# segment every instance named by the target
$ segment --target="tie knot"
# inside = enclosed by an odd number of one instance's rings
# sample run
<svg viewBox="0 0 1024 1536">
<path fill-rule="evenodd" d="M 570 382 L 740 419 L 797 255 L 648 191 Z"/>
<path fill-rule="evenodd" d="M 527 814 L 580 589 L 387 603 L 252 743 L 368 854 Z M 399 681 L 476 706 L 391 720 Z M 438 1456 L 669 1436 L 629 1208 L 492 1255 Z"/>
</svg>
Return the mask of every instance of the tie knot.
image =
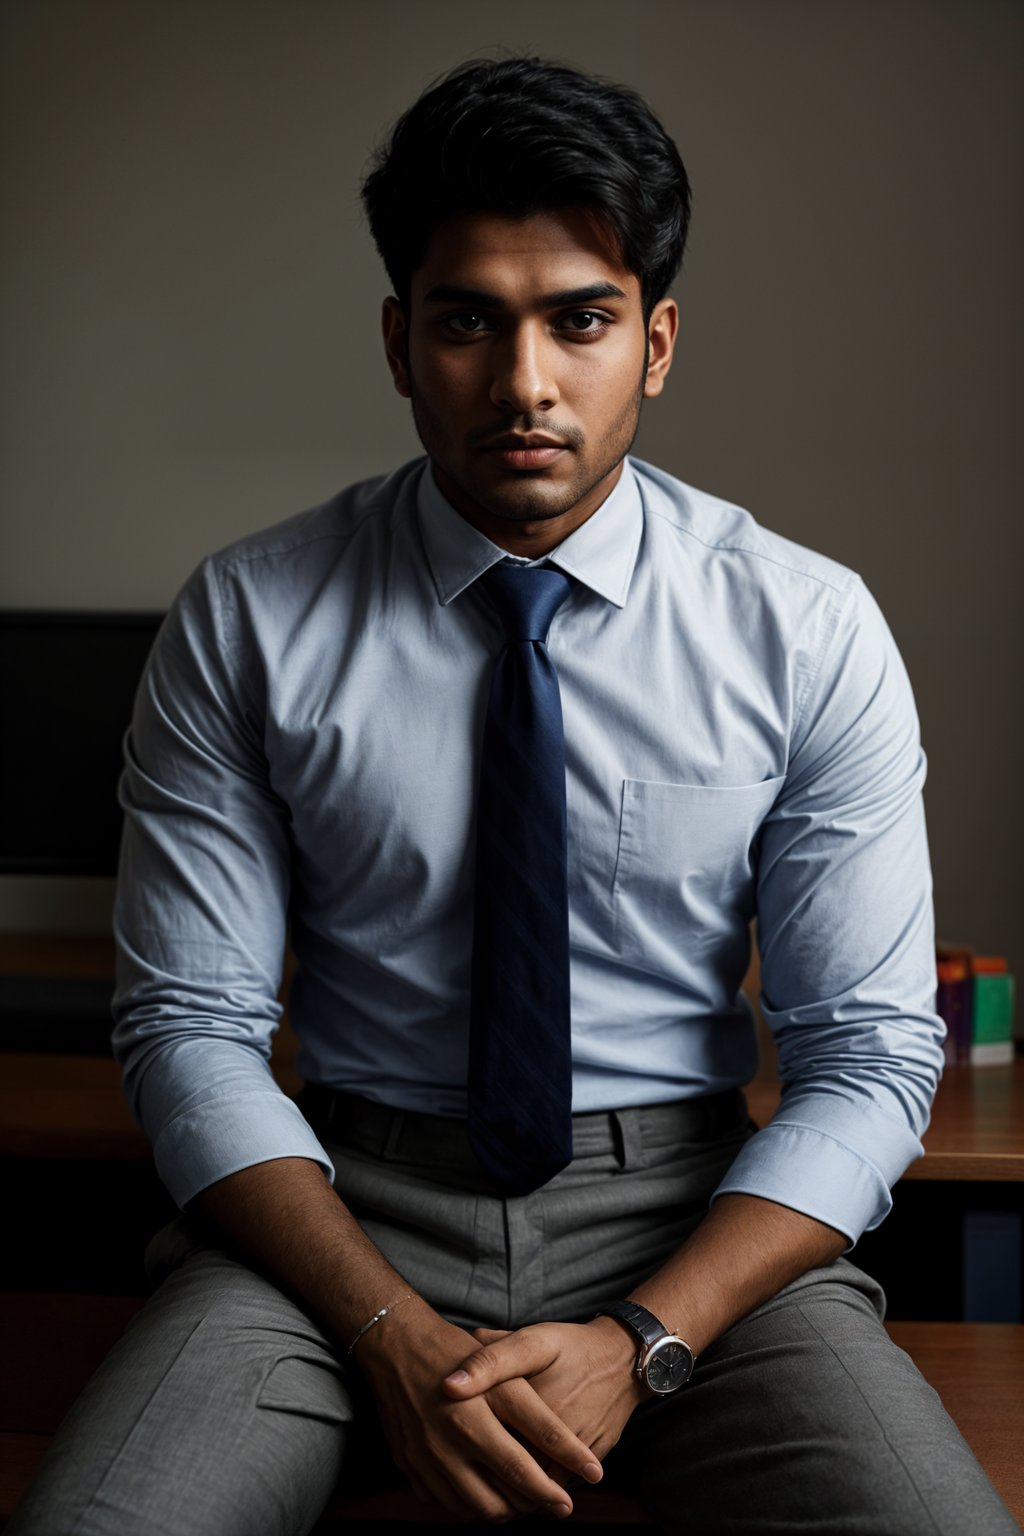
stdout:
<svg viewBox="0 0 1024 1536">
<path fill-rule="evenodd" d="M 523 641 L 545 642 L 552 618 L 571 591 L 572 583 L 569 577 L 551 567 L 521 567 L 506 562 L 493 565 L 481 578 L 501 621 L 508 645 Z"/>
</svg>

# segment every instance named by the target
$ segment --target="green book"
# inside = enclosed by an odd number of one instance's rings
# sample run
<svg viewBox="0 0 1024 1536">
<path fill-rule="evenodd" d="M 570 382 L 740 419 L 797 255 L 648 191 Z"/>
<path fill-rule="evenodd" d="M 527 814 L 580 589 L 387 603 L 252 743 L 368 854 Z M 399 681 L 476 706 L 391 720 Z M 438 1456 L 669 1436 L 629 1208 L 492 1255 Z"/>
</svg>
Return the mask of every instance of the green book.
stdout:
<svg viewBox="0 0 1024 1536">
<path fill-rule="evenodd" d="M 976 974 L 973 978 L 972 1038 L 970 1056 L 972 1064 L 979 1065 L 1013 1062 L 1014 977 L 1006 972 Z"/>
</svg>

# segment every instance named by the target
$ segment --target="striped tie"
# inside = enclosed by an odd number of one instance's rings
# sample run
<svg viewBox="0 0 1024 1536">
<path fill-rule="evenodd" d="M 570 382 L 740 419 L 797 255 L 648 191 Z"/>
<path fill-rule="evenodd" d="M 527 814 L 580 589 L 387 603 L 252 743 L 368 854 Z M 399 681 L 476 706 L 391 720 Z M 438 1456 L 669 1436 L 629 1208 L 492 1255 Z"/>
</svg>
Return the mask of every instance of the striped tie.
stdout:
<svg viewBox="0 0 1024 1536">
<path fill-rule="evenodd" d="M 571 1061 L 564 737 L 557 675 L 545 644 L 552 617 L 571 591 L 571 579 L 551 568 L 526 567 L 496 564 L 481 578 L 503 625 L 506 642 L 495 663 L 484 734 L 479 795 L 468 1093 L 468 1133 L 479 1162 L 505 1195 L 525 1194 L 542 1186 L 572 1160 Z"/>
</svg>

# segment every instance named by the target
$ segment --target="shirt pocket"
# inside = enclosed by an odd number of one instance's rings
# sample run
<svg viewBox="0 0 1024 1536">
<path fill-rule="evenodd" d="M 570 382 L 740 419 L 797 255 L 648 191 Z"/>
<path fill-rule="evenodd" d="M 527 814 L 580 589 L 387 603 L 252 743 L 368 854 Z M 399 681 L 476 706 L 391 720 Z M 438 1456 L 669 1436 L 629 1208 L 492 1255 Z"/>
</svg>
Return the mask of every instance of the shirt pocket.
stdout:
<svg viewBox="0 0 1024 1536">
<path fill-rule="evenodd" d="M 786 780 L 780 776 L 744 786 L 704 786 L 624 779 L 612 896 L 617 946 L 621 954 L 655 960 L 660 953 L 677 955 L 680 936 L 711 941 L 729 933 L 752 916 L 758 831 Z"/>
</svg>

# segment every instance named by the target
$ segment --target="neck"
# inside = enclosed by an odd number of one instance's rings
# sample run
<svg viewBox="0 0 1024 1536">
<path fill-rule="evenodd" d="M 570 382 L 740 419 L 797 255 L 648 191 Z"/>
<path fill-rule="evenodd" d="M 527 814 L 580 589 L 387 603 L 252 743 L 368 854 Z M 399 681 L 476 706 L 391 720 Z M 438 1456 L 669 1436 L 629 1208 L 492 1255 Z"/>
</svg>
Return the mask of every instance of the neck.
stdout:
<svg viewBox="0 0 1024 1536">
<path fill-rule="evenodd" d="M 594 514 L 612 492 L 621 477 L 624 461 L 620 461 L 610 472 L 566 510 L 545 518 L 519 520 L 500 516 L 479 505 L 436 463 L 432 461 L 436 483 L 444 497 L 463 519 L 483 533 L 494 544 L 512 554 L 535 560 L 551 552 Z"/>
</svg>

